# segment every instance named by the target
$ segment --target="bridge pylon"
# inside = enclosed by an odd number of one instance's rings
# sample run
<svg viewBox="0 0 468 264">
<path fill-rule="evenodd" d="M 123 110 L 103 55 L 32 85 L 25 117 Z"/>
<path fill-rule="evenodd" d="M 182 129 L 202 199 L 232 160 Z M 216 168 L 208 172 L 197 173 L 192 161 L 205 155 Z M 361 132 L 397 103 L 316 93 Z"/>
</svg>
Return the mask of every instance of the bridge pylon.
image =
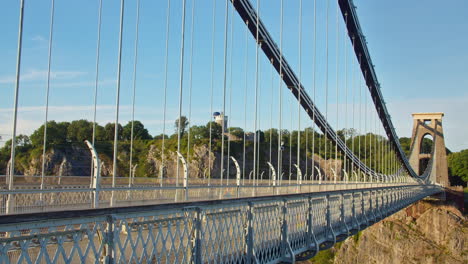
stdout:
<svg viewBox="0 0 468 264">
<path fill-rule="evenodd" d="M 449 186 L 447 159 L 445 143 L 443 131 L 442 120 L 444 113 L 438 112 L 434 113 L 416 113 L 412 114 L 413 118 L 413 127 L 409 160 L 411 166 L 418 175 L 423 175 L 426 166 L 431 166 L 428 181 L 435 182 L 444 186 Z M 429 151 L 423 147 L 423 140 L 428 135 L 432 137 L 432 149 Z"/>
</svg>

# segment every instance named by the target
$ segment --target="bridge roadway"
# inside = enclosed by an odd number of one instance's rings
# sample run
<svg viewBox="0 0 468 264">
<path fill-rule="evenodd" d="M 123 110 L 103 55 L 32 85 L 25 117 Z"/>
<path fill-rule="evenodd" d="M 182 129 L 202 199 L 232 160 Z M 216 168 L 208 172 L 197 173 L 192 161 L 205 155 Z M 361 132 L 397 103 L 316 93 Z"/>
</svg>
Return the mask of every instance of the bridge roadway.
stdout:
<svg viewBox="0 0 468 264">
<path fill-rule="evenodd" d="M 219 180 L 213 180 L 210 184 L 200 181 L 186 187 L 176 186 L 174 181 L 168 180 L 161 185 L 154 182 L 150 184 L 135 184 L 131 186 L 124 185 L 124 179 L 120 179 L 119 184 L 115 189 L 108 184 L 102 184 L 98 194 L 98 208 L 103 208 L 119 206 L 131 206 L 172 203 L 184 201 L 197 201 L 264 196 L 272 195 L 308 193 L 339 190 L 362 189 L 407 185 L 411 183 L 394 183 L 345 181 L 304 181 L 300 184 L 296 184 L 296 180 L 292 181 L 284 180 L 275 186 L 269 180 L 247 181 L 237 187 L 235 179 L 220 186 Z M 40 212 L 67 210 L 89 209 L 94 207 L 95 190 L 86 185 L 78 184 L 63 185 L 49 184 L 42 191 L 39 185 L 33 183 L 17 185 L 15 190 L 8 190 L 0 191 L 0 215 Z M 7 209 L 9 196 L 12 201 Z"/>
<path fill-rule="evenodd" d="M 434 185 L 403 185 L 388 187 L 377 187 L 361 189 L 297 193 L 293 194 L 193 202 L 98 209 L 72 210 L 56 212 L 7 215 L 0 217 L 0 263 L 100 263 L 104 261 L 108 263 L 271 263 L 290 262 L 311 257 L 319 251 L 331 247 L 332 245 L 422 198 L 443 191 L 441 187 Z"/>
</svg>

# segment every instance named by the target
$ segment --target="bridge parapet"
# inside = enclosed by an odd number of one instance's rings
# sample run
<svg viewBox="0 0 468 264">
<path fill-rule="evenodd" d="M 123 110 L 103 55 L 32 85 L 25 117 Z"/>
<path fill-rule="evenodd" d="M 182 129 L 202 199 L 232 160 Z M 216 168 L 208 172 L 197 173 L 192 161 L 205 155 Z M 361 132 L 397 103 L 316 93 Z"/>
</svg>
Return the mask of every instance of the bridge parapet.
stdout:
<svg viewBox="0 0 468 264">
<path fill-rule="evenodd" d="M 5 262 L 20 262 L 26 259 L 36 263 L 62 262 L 69 263 L 91 262 L 120 263 L 237 263 L 271 263 L 290 262 L 311 257 L 318 252 L 424 197 L 444 190 L 438 185 L 403 186 L 334 191 L 200 202 L 55 212 L 3 216 L 0 220 L 0 259 Z"/>
</svg>

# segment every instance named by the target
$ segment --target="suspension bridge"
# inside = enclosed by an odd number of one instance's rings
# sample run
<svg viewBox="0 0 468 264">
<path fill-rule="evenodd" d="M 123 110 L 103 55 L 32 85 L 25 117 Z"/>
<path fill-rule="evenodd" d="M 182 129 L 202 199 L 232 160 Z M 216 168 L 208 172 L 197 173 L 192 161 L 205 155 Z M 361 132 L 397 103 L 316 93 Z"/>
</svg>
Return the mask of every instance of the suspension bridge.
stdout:
<svg viewBox="0 0 468 264">
<path fill-rule="evenodd" d="M 66 92 L 71 108 L 78 107 L 72 97 L 89 99 L 91 105 L 79 119 L 85 119 L 78 128 L 90 124 L 89 129 L 79 137 L 70 135 L 72 124 L 50 101 L 55 92 L 59 95 L 56 69 L 69 46 L 59 41 L 69 36 L 59 29 L 68 22 L 63 15 L 76 12 L 61 1 L 50 0 L 50 12 L 36 15 L 49 18 L 45 78 L 42 126 L 26 140 L 21 134 L 22 98 L 30 96 L 23 71 L 28 16 L 36 12 L 33 1 L 21 0 L 19 6 L 12 6 L 12 13 L 17 11 L 18 28 L 16 69 L 11 117 L 11 134 L 2 134 L 9 154 L 3 161 L 4 173 L 0 193 L 0 263 L 281 263 L 307 259 L 386 217 L 425 197 L 441 193 L 449 185 L 442 124 L 443 113 L 413 114 L 414 125 L 409 156 L 405 154 L 392 123 L 357 14 L 353 0 L 324 1 L 172 0 L 153 2 L 120 0 L 119 5 L 100 0 L 87 3 L 87 15 L 95 10 L 95 21 L 79 24 L 88 32 L 78 37 L 94 45 L 95 49 L 80 49 L 77 56 L 92 57 L 93 81 L 76 91 Z M 148 123 L 157 123 L 149 130 L 161 136 L 145 138 L 135 116 L 149 114 Z M 20 150 L 30 145 L 37 150 L 36 159 L 25 160 Z M 101 112 L 111 95 L 115 96 L 112 118 Z M 423 152 L 422 143 L 427 134 L 432 137 L 431 150 Z M 104 84 L 103 75 L 115 74 L 112 83 Z M 170 135 L 170 126 L 175 120 L 175 133 Z M 101 121 L 110 122 L 104 127 L 98 126 Z M 124 129 L 118 122 L 129 121 Z M 64 65 L 71 66 L 77 62 L 70 60 Z M 66 127 L 60 134 L 59 125 Z M 114 29 L 115 37 L 108 36 Z"/>
</svg>

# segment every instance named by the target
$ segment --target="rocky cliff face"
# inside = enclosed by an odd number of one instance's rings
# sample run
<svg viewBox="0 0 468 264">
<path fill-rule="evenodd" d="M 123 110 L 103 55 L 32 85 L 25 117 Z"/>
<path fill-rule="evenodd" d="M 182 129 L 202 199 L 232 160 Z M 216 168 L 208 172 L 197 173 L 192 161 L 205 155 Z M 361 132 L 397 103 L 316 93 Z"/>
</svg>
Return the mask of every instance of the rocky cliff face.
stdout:
<svg viewBox="0 0 468 264">
<path fill-rule="evenodd" d="M 89 150 L 84 147 L 73 146 L 65 148 L 49 150 L 46 154 L 45 165 L 46 175 L 77 176 L 82 176 L 89 175 L 91 168 L 91 156 Z M 199 145 L 193 147 L 190 153 L 189 166 L 189 178 L 203 178 L 210 170 L 214 178 L 219 177 L 221 168 L 220 165 L 221 153 L 210 151 L 207 145 Z M 343 178 L 342 169 L 343 165 L 341 160 L 325 160 L 317 155 L 307 158 L 307 171 L 305 159 L 300 161 L 300 167 L 303 175 L 303 179 L 310 179 L 313 169 L 314 171 L 314 179 L 318 179 L 318 174 L 317 167 L 323 180 L 332 180 L 335 178 L 333 170 L 337 171 L 336 172 L 337 181 Z M 144 170 L 140 170 L 136 175 L 138 177 L 159 177 L 162 163 L 161 150 L 159 146 L 153 145 L 149 145 L 143 161 L 138 162 L 140 166 L 145 165 Z M 296 179 L 297 171 L 293 164 L 298 164 L 296 154 L 294 149 L 290 156 L 289 149 L 283 150 L 283 178 L 287 180 L 289 172 L 289 166 L 291 162 L 291 174 L 292 179 Z M 17 173 L 29 176 L 41 174 L 42 161 L 40 157 L 32 158 L 30 162 L 24 165 Z M 125 149 L 121 149 L 118 155 L 118 175 L 125 176 L 129 174 L 128 164 L 129 160 L 129 152 Z M 165 175 L 175 175 L 177 168 L 177 156 L 175 152 L 169 151 L 165 154 Z M 99 155 L 101 162 L 101 176 L 110 176 L 113 172 L 112 157 L 101 152 Z M 268 148 L 264 147 L 260 149 L 260 173 L 263 172 L 268 175 L 269 168 L 266 163 L 269 159 L 270 154 Z M 253 169 L 253 146 L 246 146 L 246 154 L 245 171 L 247 176 Z M 238 160 L 241 171 L 243 168 L 243 153 L 240 149 L 231 151 L 230 155 Z M 229 159 L 229 170 L 230 178 L 235 177 L 235 167 L 233 162 Z M 272 164 L 277 164 L 277 159 L 278 155 L 276 150 L 272 150 L 271 155 L 271 160 Z M 224 168 L 227 174 L 227 167 L 228 157 L 226 153 Z"/>
<path fill-rule="evenodd" d="M 91 155 L 88 149 L 73 146 L 72 147 L 61 149 L 52 149 L 45 154 L 45 169 L 46 175 L 76 176 L 90 175 L 91 165 Z M 32 158 L 29 166 L 25 166 L 24 169 L 21 173 L 25 175 L 41 175 L 42 161 L 41 157 Z"/>
<path fill-rule="evenodd" d="M 342 264 L 361 263 L 397 264 L 404 263 L 468 263 L 468 223 L 463 215 L 454 207 L 437 202 L 426 200 L 417 203 L 385 219 L 361 232 L 357 235 L 349 238 L 331 250 L 329 262 Z M 323 263 L 323 259 L 319 262 L 312 259 L 309 263 Z"/>
</svg>

